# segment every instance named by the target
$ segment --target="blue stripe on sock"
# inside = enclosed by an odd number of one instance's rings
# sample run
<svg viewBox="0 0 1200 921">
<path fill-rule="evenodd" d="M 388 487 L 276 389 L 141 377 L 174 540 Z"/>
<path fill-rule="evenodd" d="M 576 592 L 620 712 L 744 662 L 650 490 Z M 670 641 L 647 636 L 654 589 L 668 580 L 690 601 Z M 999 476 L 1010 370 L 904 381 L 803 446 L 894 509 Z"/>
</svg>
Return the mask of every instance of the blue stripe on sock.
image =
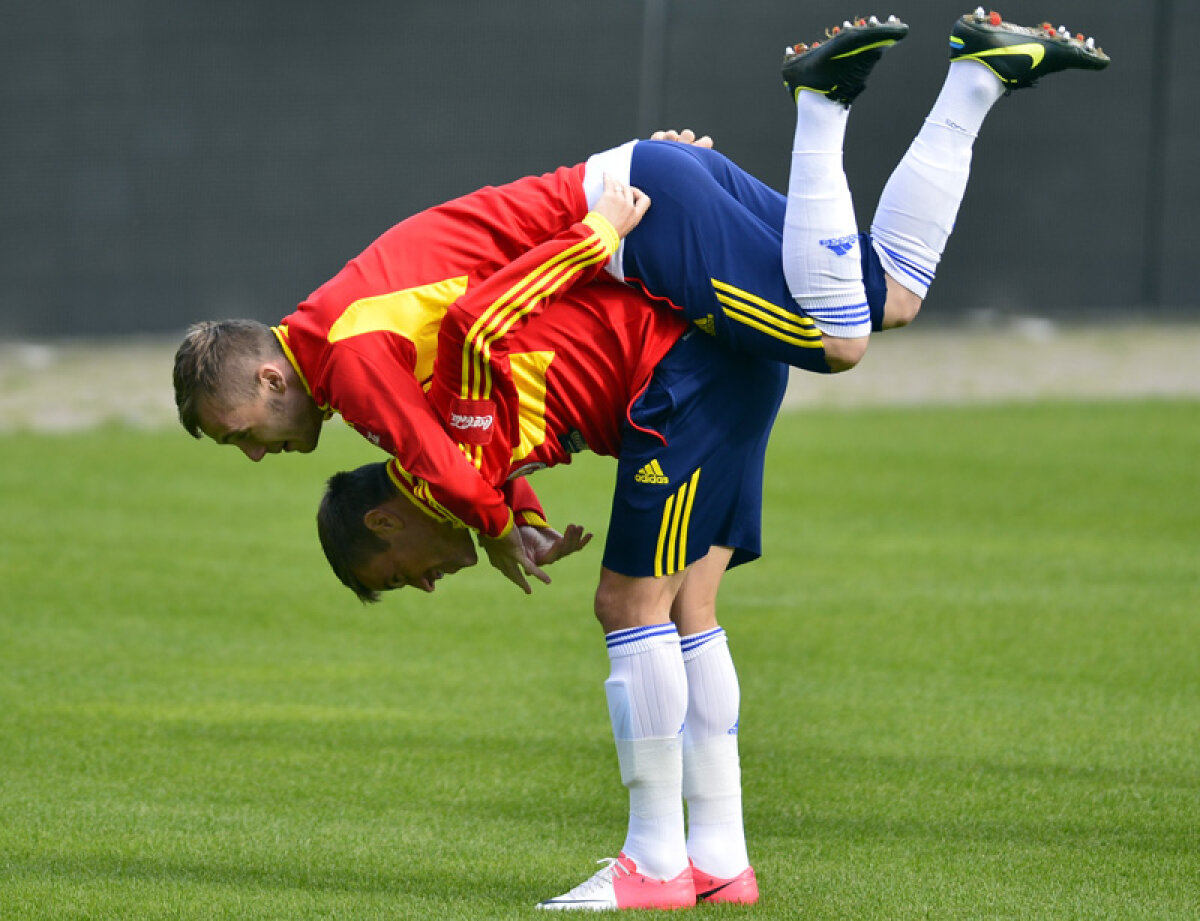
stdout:
<svg viewBox="0 0 1200 921">
<path fill-rule="evenodd" d="M 807 308 L 806 312 L 812 317 L 827 318 L 847 314 L 852 316 L 869 315 L 869 306 L 867 302 L 839 307 Z"/>
<path fill-rule="evenodd" d="M 914 277 L 921 276 L 926 276 L 931 280 L 934 273 L 923 266 L 910 258 L 906 257 L 884 245 L 880 245 L 889 256 L 903 267 L 910 269 Z"/>
<path fill-rule="evenodd" d="M 886 246 L 879 244 L 892 260 L 894 260 L 898 267 L 912 278 L 927 286 L 931 285 L 934 277 L 934 273 L 901 256 Z"/>
<path fill-rule="evenodd" d="M 871 315 L 869 302 L 838 307 L 807 308 L 807 313 L 815 320 L 830 326 L 842 327 L 854 329 L 860 326 L 868 326 L 871 322 Z"/>
<path fill-rule="evenodd" d="M 719 638 L 725 634 L 723 628 L 719 627 L 704 633 L 681 637 L 681 650 L 686 653 L 705 645 L 710 642 Z"/>
<path fill-rule="evenodd" d="M 660 636 L 677 635 L 677 629 L 673 623 L 645 626 L 615 631 L 606 635 L 606 646 L 610 649 L 625 645 L 642 640 Z"/>
</svg>

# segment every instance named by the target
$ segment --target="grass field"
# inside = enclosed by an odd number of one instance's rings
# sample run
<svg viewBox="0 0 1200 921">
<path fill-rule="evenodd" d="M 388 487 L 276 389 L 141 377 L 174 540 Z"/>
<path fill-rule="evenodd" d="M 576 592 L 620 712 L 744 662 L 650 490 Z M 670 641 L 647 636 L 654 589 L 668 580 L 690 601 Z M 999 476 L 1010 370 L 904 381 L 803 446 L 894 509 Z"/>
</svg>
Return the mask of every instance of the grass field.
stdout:
<svg viewBox="0 0 1200 921">
<path fill-rule="evenodd" d="M 323 475 L 374 458 L 367 444 L 337 425 L 316 456 L 266 460 L 269 471 L 175 431 L 0 436 L 0 478 L 5 524 L 0 531 L 0 919 L 532 919 L 532 902 L 578 883 L 622 843 L 625 813 L 601 688 L 608 664 L 589 608 L 599 551 L 555 565 L 555 582 L 529 600 L 482 568 L 445 581 L 433 597 L 404 592 L 365 609 L 328 574 L 311 523 Z M 765 559 L 728 576 L 721 603 L 743 686 L 742 746 L 749 842 L 764 894 L 756 908 L 700 906 L 698 916 L 776 919 L 1198 918 L 1200 905 L 1200 401 L 790 412 L 778 425 L 768 472 Z M 611 462 L 590 458 L 534 479 L 556 520 L 604 525 Z"/>
</svg>

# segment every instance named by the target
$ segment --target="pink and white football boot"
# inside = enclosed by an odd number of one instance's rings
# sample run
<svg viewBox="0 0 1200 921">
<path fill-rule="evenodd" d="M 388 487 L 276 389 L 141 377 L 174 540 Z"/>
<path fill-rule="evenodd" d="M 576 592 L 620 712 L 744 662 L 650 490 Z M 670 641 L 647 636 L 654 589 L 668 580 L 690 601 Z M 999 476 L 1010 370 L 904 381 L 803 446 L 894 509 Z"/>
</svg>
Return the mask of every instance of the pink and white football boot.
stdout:
<svg viewBox="0 0 1200 921">
<path fill-rule="evenodd" d="M 537 903 L 536 908 L 554 910 L 600 910 L 645 908 L 656 909 L 672 909 L 692 907 L 696 902 L 692 867 L 688 867 L 673 879 L 661 880 L 641 874 L 632 859 L 621 853 L 618 858 L 606 858 L 598 862 L 607 865 L 586 881 L 560 896 Z"/>
</svg>

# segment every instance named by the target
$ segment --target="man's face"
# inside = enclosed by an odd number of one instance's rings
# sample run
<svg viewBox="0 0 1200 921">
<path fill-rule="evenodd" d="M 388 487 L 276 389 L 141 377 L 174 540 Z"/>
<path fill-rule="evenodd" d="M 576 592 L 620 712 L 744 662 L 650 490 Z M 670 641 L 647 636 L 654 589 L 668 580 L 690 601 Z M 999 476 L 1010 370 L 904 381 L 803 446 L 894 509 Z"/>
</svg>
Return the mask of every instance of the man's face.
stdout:
<svg viewBox="0 0 1200 921">
<path fill-rule="evenodd" d="M 289 451 L 309 453 L 317 446 L 323 415 L 301 386 L 288 386 L 281 375 L 267 374 L 257 379 L 256 390 L 253 396 L 233 399 L 226 404 L 209 403 L 201 412 L 201 430 L 219 444 L 236 446 L 252 461 L 258 462 L 266 455 Z"/>
<path fill-rule="evenodd" d="M 473 540 L 468 530 L 437 521 L 412 508 L 406 498 L 398 497 L 394 502 L 368 515 L 376 514 L 397 508 L 403 511 L 402 525 L 397 527 L 395 518 L 388 527 L 371 527 L 388 545 L 388 549 L 372 556 L 366 564 L 355 571 L 355 575 L 366 588 L 380 592 L 411 586 L 426 592 L 434 591 L 436 582 L 444 576 L 477 564 L 477 556 Z"/>
</svg>

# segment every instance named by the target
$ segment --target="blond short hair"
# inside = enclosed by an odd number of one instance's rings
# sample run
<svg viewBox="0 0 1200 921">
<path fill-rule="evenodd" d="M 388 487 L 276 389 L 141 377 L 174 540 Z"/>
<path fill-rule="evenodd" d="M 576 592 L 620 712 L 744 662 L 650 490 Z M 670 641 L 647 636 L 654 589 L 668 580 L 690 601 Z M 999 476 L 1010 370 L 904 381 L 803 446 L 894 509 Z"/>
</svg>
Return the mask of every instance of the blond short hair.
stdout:
<svg viewBox="0 0 1200 921">
<path fill-rule="evenodd" d="M 201 438 L 200 415 L 204 405 L 213 401 L 224 401 L 253 395 L 254 381 L 249 368 L 256 361 L 281 355 L 282 351 L 270 327 L 255 320 L 235 319 L 229 320 L 200 322 L 189 327 L 175 355 L 173 378 L 176 404 L 181 425 L 194 437 Z"/>
</svg>

